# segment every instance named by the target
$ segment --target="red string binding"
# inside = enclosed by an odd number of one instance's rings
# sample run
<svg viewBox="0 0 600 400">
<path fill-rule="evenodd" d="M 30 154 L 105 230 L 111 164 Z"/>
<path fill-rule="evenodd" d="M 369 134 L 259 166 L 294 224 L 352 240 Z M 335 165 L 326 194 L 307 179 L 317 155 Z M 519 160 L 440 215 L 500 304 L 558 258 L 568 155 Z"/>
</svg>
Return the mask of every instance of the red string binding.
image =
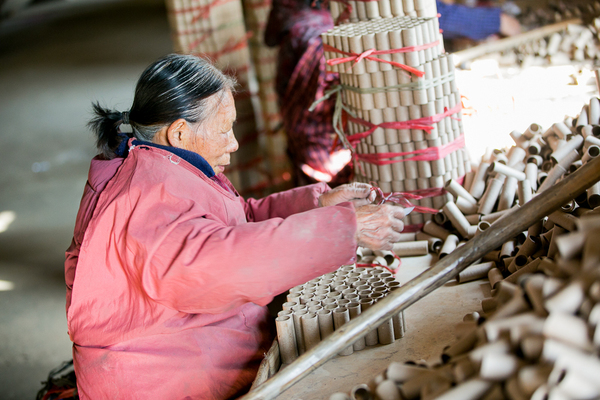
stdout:
<svg viewBox="0 0 600 400">
<path fill-rule="evenodd" d="M 378 128 L 389 129 L 419 129 L 430 133 L 433 128 L 433 124 L 439 122 L 445 118 L 461 111 L 463 105 L 459 103 L 450 109 L 447 109 L 442 113 L 429 117 L 424 117 L 412 120 L 391 122 L 384 122 L 377 125 L 363 119 L 351 116 L 346 110 L 343 110 L 344 115 L 348 121 L 356 123 L 370 128 L 366 131 L 351 135 L 347 136 L 348 141 L 353 145 L 360 140 L 369 136 Z"/>
<path fill-rule="evenodd" d="M 328 65 L 332 66 L 348 62 L 353 62 L 352 66 L 364 59 L 380 62 L 387 63 L 412 73 L 420 77 L 424 76 L 424 72 L 412 67 L 397 62 L 385 60 L 374 56 L 379 55 L 401 53 L 411 52 L 423 50 L 433 47 L 439 44 L 439 40 L 428 44 L 415 46 L 411 46 L 398 49 L 382 50 L 369 49 L 360 54 L 343 51 L 323 42 L 323 47 L 324 51 L 328 51 L 346 55 L 347 57 L 342 57 L 331 59 L 326 61 Z"/>
</svg>

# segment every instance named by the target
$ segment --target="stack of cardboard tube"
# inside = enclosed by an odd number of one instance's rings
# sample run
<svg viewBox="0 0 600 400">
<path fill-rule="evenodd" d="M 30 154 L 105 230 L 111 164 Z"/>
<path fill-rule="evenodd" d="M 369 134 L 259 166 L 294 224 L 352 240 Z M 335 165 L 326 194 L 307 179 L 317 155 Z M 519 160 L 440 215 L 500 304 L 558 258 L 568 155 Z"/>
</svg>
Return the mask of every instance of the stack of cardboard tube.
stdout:
<svg viewBox="0 0 600 400">
<path fill-rule="evenodd" d="M 418 17 L 434 17 L 438 14 L 435 0 L 348 0 L 348 1 L 334 0 L 330 1 L 330 11 L 334 21 L 340 24 L 350 23 L 387 18 L 403 16 Z"/>
<path fill-rule="evenodd" d="M 304 284 L 290 289 L 287 299 L 276 319 L 277 336 L 282 363 L 287 365 L 351 319 L 355 318 L 375 303 L 400 286 L 391 273 L 382 268 L 357 268 L 353 265 L 343 266 L 335 272 L 323 275 Z M 366 347 L 378 344 L 390 344 L 404 336 L 405 329 L 404 314 L 401 312 L 353 343 L 343 350 L 339 355 L 349 355 Z"/>
<path fill-rule="evenodd" d="M 479 279 L 488 279 L 492 296 L 482 300 L 481 309 L 467 314 L 456 327 L 456 341 L 447 346 L 434 364 L 392 362 L 386 370 L 366 384 L 357 385 L 350 394 L 336 392 L 329 399 L 340 400 L 354 398 L 355 389 L 381 400 L 402 399 L 600 399 L 600 256 L 600 217 L 599 184 L 595 184 L 584 193 L 537 223 L 460 273 L 456 280 L 463 282 Z M 478 201 L 475 213 L 480 221 L 474 235 L 483 229 L 492 229 L 498 217 L 510 218 L 510 210 L 526 202 L 533 196 L 544 196 L 545 189 L 599 154 L 600 118 L 600 101 L 593 97 L 577 117 L 559 122 L 544 130 L 538 124 L 532 124 L 523 132 L 510 133 L 517 144 L 507 152 L 498 151 L 489 159 L 484 159 L 466 189 L 448 188 L 456 198 L 474 196 Z M 437 236 L 444 232 L 455 244 L 472 236 L 467 225 L 458 229 L 463 213 L 456 203 L 443 209 L 450 222 L 444 227 L 437 225 Z M 480 211 L 485 194 L 500 179 L 503 184 L 493 202 Z M 519 194 L 503 197 L 504 190 L 513 193 L 512 185 Z M 517 185 L 506 181 L 513 177 Z"/>
<path fill-rule="evenodd" d="M 452 55 L 443 52 L 442 40 L 436 18 L 416 18 L 404 16 L 340 25 L 322 34 L 329 71 L 339 73 L 341 84 L 342 107 L 347 117 L 344 134 L 355 152 L 356 181 L 374 182 L 386 193 L 397 192 L 413 194 L 423 198 L 414 201 L 418 206 L 440 209 L 450 198 L 443 189 L 444 183 L 450 180 L 460 182 L 471 166 L 464 148 L 464 138 L 461 117 L 461 98 L 455 82 Z M 411 230 L 419 230 L 423 223 L 431 219 L 431 215 L 415 212 L 406 218 Z M 369 49 L 375 49 L 375 56 L 369 56 Z M 350 54 L 348 62 L 339 62 Z"/>
</svg>

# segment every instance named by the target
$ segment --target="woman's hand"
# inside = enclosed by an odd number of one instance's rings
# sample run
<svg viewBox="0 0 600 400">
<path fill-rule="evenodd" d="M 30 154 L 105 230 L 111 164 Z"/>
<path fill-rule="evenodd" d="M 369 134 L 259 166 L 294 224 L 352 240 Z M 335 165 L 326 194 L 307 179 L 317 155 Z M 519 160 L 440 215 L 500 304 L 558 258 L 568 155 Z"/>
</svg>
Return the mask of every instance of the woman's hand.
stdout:
<svg viewBox="0 0 600 400">
<path fill-rule="evenodd" d="M 319 207 L 331 206 L 349 201 L 353 203 L 355 207 L 360 207 L 371 203 L 375 199 L 376 193 L 371 190 L 371 185 L 364 183 L 354 182 L 354 183 L 342 185 L 322 194 L 319 198 Z"/>
<path fill-rule="evenodd" d="M 406 215 L 402 207 L 390 204 L 376 205 L 363 205 L 356 209 L 357 227 L 356 238 L 359 246 L 368 248 L 374 250 L 392 250 L 392 245 L 400 240 L 400 233 L 405 228 L 402 219 Z"/>
</svg>

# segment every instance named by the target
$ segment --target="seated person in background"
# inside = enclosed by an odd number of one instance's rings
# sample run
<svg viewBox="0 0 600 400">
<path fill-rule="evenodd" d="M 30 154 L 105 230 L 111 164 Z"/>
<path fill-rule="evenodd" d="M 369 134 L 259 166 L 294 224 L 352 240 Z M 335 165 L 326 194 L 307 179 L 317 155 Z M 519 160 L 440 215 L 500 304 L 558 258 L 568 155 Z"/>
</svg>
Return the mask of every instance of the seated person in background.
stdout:
<svg viewBox="0 0 600 400">
<path fill-rule="evenodd" d="M 453 0 L 436 0 L 438 12 L 441 16 L 439 18 L 439 24 L 440 28 L 443 32 L 444 39 L 467 38 L 476 41 L 484 40 L 493 35 L 512 36 L 521 33 L 521 27 L 517 19 L 512 16 L 502 12 L 502 9 L 498 7 L 471 7 L 463 5 L 455 4 Z"/>
<path fill-rule="evenodd" d="M 350 152 L 346 150 L 332 151 L 335 135 L 332 124 L 335 97 L 322 101 L 311 113 L 308 109 L 314 101 L 322 97 L 325 91 L 338 83 L 338 77 L 326 73 L 322 42 L 319 34 L 333 27 L 332 17 L 327 9 L 321 6 L 319 1 L 307 0 L 274 0 L 265 32 L 265 43 L 269 46 L 280 46 L 277 69 L 276 89 L 284 126 L 288 141 L 288 154 L 293 164 L 295 185 L 301 185 L 320 181 L 326 182 L 332 187 L 349 181 L 351 176 L 350 159 Z"/>
</svg>

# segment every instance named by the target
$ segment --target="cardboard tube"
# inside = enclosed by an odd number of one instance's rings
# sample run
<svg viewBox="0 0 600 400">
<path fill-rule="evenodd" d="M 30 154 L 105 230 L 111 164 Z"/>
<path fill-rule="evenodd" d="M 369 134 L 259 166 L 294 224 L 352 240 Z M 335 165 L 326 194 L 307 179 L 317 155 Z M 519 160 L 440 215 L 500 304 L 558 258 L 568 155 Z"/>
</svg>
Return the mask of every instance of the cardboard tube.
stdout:
<svg viewBox="0 0 600 400">
<path fill-rule="evenodd" d="M 450 180 L 443 186 L 446 190 L 455 196 L 455 198 L 461 197 L 471 203 L 476 205 L 477 200 L 462 186 L 454 180 Z"/>
<path fill-rule="evenodd" d="M 319 328 L 319 324 L 317 314 L 310 312 L 301 316 L 301 323 L 304 337 L 305 341 L 305 346 L 306 350 L 309 350 L 318 344 L 321 340 Z"/>
<path fill-rule="evenodd" d="M 437 237 L 443 240 L 447 240 L 446 239 L 450 234 L 451 233 L 447 230 L 431 221 L 429 221 L 424 224 L 423 228 L 423 232 L 424 232 L 432 236 Z"/>
<path fill-rule="evenodd" d="M 419 241 L 409 242 L 404 242 L 394 243 L 392 251 L 399 257 L 415 256 L 428 255 L 428 241 L 424 240 Z"/>
<path fill-rule="evenodd" d="M 477 214 L 472 214 L 470 215 L 465 215 L 465 217 L 470 224 L 473 225 L 477 225 L 479 224 L 481 215 Z"/>
<path fill-rule="evenodd" d="M 504 175 L 507 177 L 513 177 L 518 181 L 526 179 L 526 174 L 524 173 L 497 161 L 494 161 L 489 168 L 489 172 L 496 172 Z"/>
<path fill-rule="evenodd" d="M 519 205 L 523 205 L 530 201 L 532 199 L 533 193 L 530 181 L 527 179 L 518 182 L 518 186 L 517 191 L 519 201 Z"/>
<path fill-rule="evenodd" d="M 557 163 L 561 161 L 570 153 L 581 148 L 584 140 L 583 136 L 577 135 L 572 138 L 572 139 L 568 141 L 563 145 L 558 148 L 551 154 L 551 158 Z"/>
<path fill-rule="evenodd" d="M 346 307 L 348 310 L 350 315 L 350 319 L 352 319 L 356 318 L 360 315 L 361 311 L 361 307 L 359 303 L 357 302 L 350 302 Z M 365 347 L 365 341 L 364 337 L 362 337 L 358 339 L 353 343 L 353 350 L 355 351 L 359 351 L 364 349 Z"/>
<path fill-rule="evenodd" d="M 462 283 L 480 279 L 487 278 L 489 270 L 495 266 L 495 262 L 484 262 L 486 263 L 476 264 L 472 265 L 466 268 L 458 274 L 456 278 L 458 283 Z"/>
<path fill-rule="evenodd" d="M 560 312 L 552 312 L 546 319 L 543 329 L 543 333 L 545 337 L 555 339 L 580 349 L 587 351 L 591 351 L 593 347 L 588 334 L 588 327 L 586 321 L 576 316 Z"/>
<path fill-rule="evenodd" d="M 479 214 L 487 214 L 491 213 L 502 188 L 504 184 L 504 180 L 505 176 L 500 175 L 500 177 L 494 178 L 490 183 L 479 203 L 480 205 L 478 211 Z"/>
<path fill-rule="evenodd" d="M 493 268 L 489 270 L 488 274 L 488 278 L 490 282 L 491 287 L 494 289 L 498 283 L 502 281 L 503 279 L 502 273 L 501 273 L 499 269 L 495 268 Z"/>
<path fill-rule="evenodd" d="M 385 380 L 378 384 L 375 392 L 378 399 L 383 400 L 401 400 L 401 396 L 399 390 L 394 381 L 390 380 Z"/>
<path fill-rule="evenodd" d="M 339 307 L 333 310 L 334 329 L 337 330 L 341 328 L 345 324 L 350 321 L 350 318 L 348 309 L 344 307 Z M 353 346 L 351 345 L 344 349 L 340 352 L 338 354 L 343 356 L 353 354 Z"/>
<path fill-rule="evenodd" d="M 477 170 L 476 174 L 474 178 L 471 186 L 469 192 L 474 198 L 479 199 L 483 194 L 485 190 L 485 179 L 490 163 L 482 162 Z"/>
<path fill-rule="evenodd" d="M 294 330 L 294 324 L 293 319 L 289 316 L 280 316 L 275 319 L 277 331 L 277 335 L 282 363 L 289 364 L 293 362 L 298 356 L 296 342 L 296 336 Z"/>
<path fill-rule="evenodd" d="M 440 259 L 448 255 L 457 248 L 459 240 L 457 236 L 452 234 L 448 234 L 446 238 L 444 239 L 444 243 L 440 251 L 439 257 Z"/>
<path fill-rule="evenodd" d="M 368 332 L 365 336 L 365 344 L 368 346 L 372 346 L 378 344 L 378 336 L 377 329 L 373 329 Z M 361 312 L 365 311 L 373 305 L 374 303 L 373 299 L 369 298 L 362 298 L 359 302 L 361 306 Z"/>
<path fill-rule="evenodd" d="M 508 354 L 496 353 L 491 352 L 486 354 L 482 357 L 479 375 L 480 377 L 486 380 L 497 381 L 502 381 L 507 379 L 516 372 L 518 365 L 518 361 L 516 357 Z"/>
<path fill-rule="evenodd" d="M 511 176 L 506 178 L 502 191 L 499 197 L 498 208 L 497 206 L 498 211 L 504 210 L 512 208 L 514 201 L 517 188 L 517 182 L 518 184 L 517 178 Z"/>
<path fill-rule="evenodd" d="M 463 238 L 467 238 L 470 225 L 462 213 L 458 208 L 455 203 L 449 202 L 444 205 L 443 210 L 444 214 L 448 217 L 454 227 L 456 228 Z"/>
<path fill-rule="evenodd" d="M 437 400 L 474 400 L 482 398 L 493 386 L 492 382 L 481 379 L 471 379 L 454 387 L 446 392 L 436 397 Z"/>
</svg>

